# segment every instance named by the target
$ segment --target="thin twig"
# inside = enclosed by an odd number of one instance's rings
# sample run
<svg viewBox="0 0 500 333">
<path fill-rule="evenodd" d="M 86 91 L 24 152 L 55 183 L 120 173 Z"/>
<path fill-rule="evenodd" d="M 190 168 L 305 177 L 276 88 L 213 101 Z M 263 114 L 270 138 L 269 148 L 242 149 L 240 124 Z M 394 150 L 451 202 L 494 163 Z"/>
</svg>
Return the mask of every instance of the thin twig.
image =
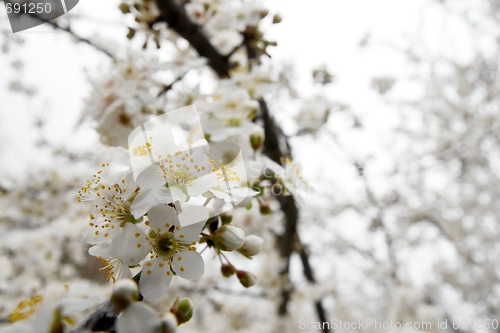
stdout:
<svg viewBox="0 0 500 333">
<path fill-rule="evenodd" d="M 32 13 L 28 12 L 28 13 L 21 12 L 17 15 L 27 15 L 39 21 L 44 22 L 48 24 L 54 28 L 54 29 L 63 31 L 69 34 L 80 43 L 84 43 L 91 46 L 95 49 L 103 53 L 112 59 L 115 59 L 112 53 L 100 46 L 95 44 L 90 40 L 84 37 L 80 36 L 73 31 L 70 26 L 64 27 L 58 24 L 56 19 L 49 21 L 44 19 L 36 13 Z M 12 0 L 3 0 L 7 3 L 13 4 Z"/>
<path fill-rule="evenodd" d="M 199 26 L 192 22 L 186 13 L 182 5 L 175 0 L 155 0 L 161 13 L 160 18 L 168 24 L 169 28 L 173 30 L 189 42 L 192 47 L 197 51 L 199 55 L 208 59 L 210 67 L 222 78 L 229 77 L 229 71 L 231 67 L 227 56 L 221 55 L 204 34 Z"/>
</svg>

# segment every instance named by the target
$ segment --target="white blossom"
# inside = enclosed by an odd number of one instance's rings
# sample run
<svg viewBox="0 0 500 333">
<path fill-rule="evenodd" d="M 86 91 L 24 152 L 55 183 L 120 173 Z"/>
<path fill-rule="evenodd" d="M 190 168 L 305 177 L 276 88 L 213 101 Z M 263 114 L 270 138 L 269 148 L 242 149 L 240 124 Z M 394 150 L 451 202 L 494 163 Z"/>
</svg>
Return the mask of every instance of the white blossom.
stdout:
<svg viewBox="0 0 500 333">
<path fill-rule="evenodd" d="M 197 252 L 195 246 L 199 239 L 199 235 L 208 217 L 208 210 L 204 207 L 188 207 L 177 216 L 176 209 L 166 205 L 159 205 L 150 209 L 148 213 L 149 226 L 154 233 L 154 237 L 150 239 L 152 250 L 149 260 L 143 266 L 140 282 L 140 291 L 146 300 L 155 300 L 162 296 L 170 284 L 174 273 L 185 279 L 192 280 L 200 278 L 204 272 L 204 263 L 201 255 Z"/>
</svg>

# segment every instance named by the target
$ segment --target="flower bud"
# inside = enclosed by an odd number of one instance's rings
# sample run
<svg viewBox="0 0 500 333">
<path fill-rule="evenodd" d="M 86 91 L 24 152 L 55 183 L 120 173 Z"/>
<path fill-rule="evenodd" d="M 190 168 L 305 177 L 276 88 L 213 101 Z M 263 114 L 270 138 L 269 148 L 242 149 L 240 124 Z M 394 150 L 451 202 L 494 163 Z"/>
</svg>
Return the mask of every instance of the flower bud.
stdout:
<svg viewBox="0 0 500 333">
<path fill-rule="evenodd" d="M 250 235 L 246 237 L 244 245 L 238 250 L 239 252 L 248 257 L 249 257 L 253 256 L 257 254 L 261 251 L 264 240 L 260 237 L 255 235 Z"/>
<path fill-rule="evenodd" d="M 125 3 L 121 3 L 119 6 L 120 11 L 124 14 L 130 13 L 130 9 L 129 5 L 128 5 Z"/>
<path fill-rule="evenodd" d="M 230 225 L 224 225 L 217 229 L 213 235 L 213 241 L 216 247 L 224 251 L 231 251 L 239 249 L 243 245 L 245 241 L 245 235 L 243 230 L 234 226 Z"/>
<path fill-rule="evenodd" d="M 272 213 L 272 211 L 269 204 L 267 202 L 263 202 L 261 203 L 260 204 L 260 213 L 263 215 L 268 215 Z"/>
<path fill-rule="evenodd" d="M 117 281 L 113 288 L 113 290 L 111 298 L 111 302 L 115 305 L 118 310 L 122 311 L 130 305 L 130 303 L 134 302 L 139 300 L 139 289 L 137 283 L 131 279 L 123 279 Z"/>
<path fill-rule="evenodd" d="M 273 17 L 273 24 L 276 24 L 281 22 L 282 21 L 282 17 L 278 14 L 275 14 Z"/>
<path fill-rule="evenodd" d="M 224 277 L 229 277 L 236 273 L 236 269 L 231 265 L 229 264 L 225 264 L 221 266 L 221 272 Z"/>
<path fill-rule="evenodd" d="M 237 276 L 241 284 L 246 288 L 248 288 L 254 285 L 255 285 L 257 279 L 256 276 L 248 272 L 244 271 L 237 271 Z"/>
<path fill-rule="evenodd" d="M 224 214 L 220 214 L 221 221 L 222 225 L 224 225 L 228 224 L 232 221 L 233 217 L 231 214 L 227 213 L 222 213 Z"/>
<path fill-rule="evenodd" d="M 176 315 L 170 312 L 163 316 L 161 320 L 162 324 L 162 333 L 174 333 L 178 327 L 178 323 Z"/>
<path fill-rule="evenodd" d="M 136 34 L 136 30 L 132 28 L 129 28 L 129 33 L 128 31 L 127 37 L 128 39 L 132 39 L 135 35 Z"/>
<path fill-rule="evenodd" d="M 177 320 L 178 325 L 182 324 L 190 320 L 193 315 L 193 306 L 192 301 L 188 298 L 183 298 L 182 300 L 178 297 L 170 310 L 170 312 L 174 314 Z"/>
<path fill-rule="evenodd" d="M 250 142 L 252 147 L 255 151 L 262 147 L 263 139 L 263 137 L 259 135 L 255 134 L 251 134 L 253 135 L 250 135 Z"/>
</svg>

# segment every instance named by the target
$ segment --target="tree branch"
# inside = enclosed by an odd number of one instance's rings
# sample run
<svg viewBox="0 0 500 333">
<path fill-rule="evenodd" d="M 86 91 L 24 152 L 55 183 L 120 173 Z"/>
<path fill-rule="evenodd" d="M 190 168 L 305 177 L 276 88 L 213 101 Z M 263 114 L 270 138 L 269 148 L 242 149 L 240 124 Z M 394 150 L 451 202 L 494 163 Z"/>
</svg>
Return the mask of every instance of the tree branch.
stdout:
<svg viewBox="0 0 500 333">
<path fill-rule="evenodd" d="M 47 22 L 50 26 L 51 25 L 54 29 L 64 31 L 70 34 L 77 41 L 91 46 L 97 50 L 103 53 L 107 56 L 112 59 L 114 59 L 114 55 L 110 52 L 104 48 L 98 45 L 97 45 L 90 40 L 86 38 L 80 36 L 73 31 L 69 25 L 67 27 L 63 27 L 53 21 Z"/>
<path fill-rule="evenodd" d="M 194 23 L 190 20 L 181 4 L 175 0 L 155 0 L 161 13 L 160 20 L 164 20 L 168 25 L 172 29 L 189 42 L 192 47 L 197 51 L 199 55 L 208 59 L 210 67 L 217 73 L 219 77 L 224 78 L 229 77 L 229 71 L 231 67 L 227 57 L 220 54 L 210 42 L 206 36 L 204 35 L 199 26 Z"/>
<path fill-rule="evenodd" d="M 63 31 L 69 34 L 77 41 L 91 46 L 97 50 L 103 53 L 112 59 L 114 58 L 113 54 L 104 48 L 100 46 L 95 44 L 88 39 L 80 36 L 73 31 L 69 25 L 66 27 L 61 26 L 57 23 L 57 19 L 52 20 L 48 21 L 39 16 L 37 13 L 33 13 L 29 12 L 27 13 L 21 12 L 17 15 L 26 15 L 39 21 L 44 22 L 48 24 L 54 28 L 54 29 Z M 8 3 L 13 4 L 12 0 L 4 0 L 6 4 Z"/>
</svg>

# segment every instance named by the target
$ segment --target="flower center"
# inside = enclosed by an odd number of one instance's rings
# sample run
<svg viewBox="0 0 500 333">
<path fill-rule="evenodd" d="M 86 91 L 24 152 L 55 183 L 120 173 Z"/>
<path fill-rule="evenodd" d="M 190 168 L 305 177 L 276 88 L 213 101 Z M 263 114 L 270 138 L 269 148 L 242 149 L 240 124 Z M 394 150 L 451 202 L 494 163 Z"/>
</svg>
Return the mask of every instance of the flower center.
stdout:
<svg viewBox="0 0 500 333">
<path fill-rule="evenodd" d="M 180 246 L 180 244 L 175 240 L 174 235 L 171 231 L 166 233 L 158 236 L 156 241 L 155 248 L 157 254 L 168 257 L 172 257 Z"/>
<path fill-rule="evenodd" d="M 233 102 L 229 102 L 231 103 L 226 104 L 226 107 L 230 109 L 234 109 L 238 106 L 237 103 Z"/>
<path fill-rule="evenodd" d="M 186 170 L 180 169 L 177 170 L 168 174 L 168 182 L 173 184 L 176 185 L 183 185 L 188 182 L 192 180 L 194 180 L 194 178 L 191 173 Z"/>
<path fill-rule="evenodd" d="M 232 127 L 240 127 L 241 125 L 241 119 L 237 118 L 231 118 L 226 121 L 227 125 L 227 126 Z"/>
<path fill-rule="evenodd" d="M 131 223 L 136 224 L 142 221 L 142 218 L 136 219 L 135 218 L 131 213 L 129 209 L 122 209 L 122 213 L 118 215 L 118 220 L 122 221 L 121 226 L 123 227 L 126 222 L 130 222 Z"/>
</svg>

